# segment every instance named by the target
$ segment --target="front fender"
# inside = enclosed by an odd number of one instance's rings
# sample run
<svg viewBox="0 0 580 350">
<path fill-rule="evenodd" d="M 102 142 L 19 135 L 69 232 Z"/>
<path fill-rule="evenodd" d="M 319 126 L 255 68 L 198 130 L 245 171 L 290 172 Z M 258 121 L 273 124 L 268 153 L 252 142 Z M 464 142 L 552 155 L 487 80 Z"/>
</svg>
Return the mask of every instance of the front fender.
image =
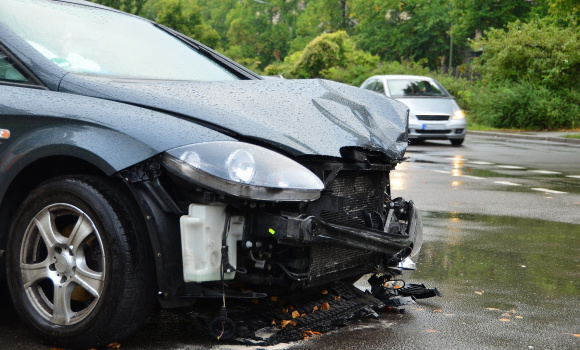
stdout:
<svg viewBox="0 0 580 350">
<path fill-rule="evenodd" d="M 139 107 L 111 101 L 65 93 L 19 87 L 0 85 L 0 128 L 10 130 L 11 135 L 8 140 L 0 140 L 0 198 L 2 198 L 9 184 L 23 168 L 39 159 L 54 156 L 72 156 L 88 162 L 99 168 L 103 173 L 110 175 L 169 149 L 192 143 L 214 141 L 234 140 L 223 134 L 192 122 L 188 120 Z"/>
</svg>

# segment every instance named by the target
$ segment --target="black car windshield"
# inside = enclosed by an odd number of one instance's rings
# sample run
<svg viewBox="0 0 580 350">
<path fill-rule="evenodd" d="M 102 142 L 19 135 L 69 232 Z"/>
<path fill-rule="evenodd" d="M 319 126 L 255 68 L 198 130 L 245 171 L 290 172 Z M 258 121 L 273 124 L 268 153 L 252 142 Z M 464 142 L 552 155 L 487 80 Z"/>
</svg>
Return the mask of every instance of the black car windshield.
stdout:
<svg viewBox="0 0 580 350">
<path fill-rule="evenodd" d="M 1 0 L 0 5 L 0 21 L 3 22 L 49 60 L 66 70 L 75 73 L 127 78 L 211 81 L 233 80 L 238 78 L 224 68 L 171 35 L 145 20 L 118 12 L 83 5 L 43 0 Z"/>
<path fill-rule="evenodd" d="M 436 82 L 432 80 L 410 79 L 396 79 L 392 80 L 388 79 L 387 82 L 388 87 L 391 97 L 449 97 L 445 90 Z"/>
</svg>

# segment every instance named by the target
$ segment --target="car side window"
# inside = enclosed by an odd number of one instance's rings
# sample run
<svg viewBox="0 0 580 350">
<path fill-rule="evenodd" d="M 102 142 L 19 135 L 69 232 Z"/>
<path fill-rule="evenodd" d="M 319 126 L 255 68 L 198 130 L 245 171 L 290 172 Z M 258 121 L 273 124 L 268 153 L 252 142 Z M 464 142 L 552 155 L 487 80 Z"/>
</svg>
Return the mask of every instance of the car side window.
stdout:
<svg viewBox="0 0 580 350">
<path fill-rule="evenodd" d="M 384 86 L 383 82 L 379 80 L 377 80 L 373 88 L 374 91 L 379 93 L 383 94 L 385 93 Z"/>
<path fill-rule="evenodd" d="M 0 81 L 17 82 L 22 83 L 26 83 L 30 80 L 21 72 L 10 58 L 4 53 L 0 51 Z"/>
<path fill-rule="evenodd" d="M 372 80 L 368 82 L 363 88 L 369 90 L 373 90 L 373 87 L 375 83 L 375 80 Z"/>
</svg>

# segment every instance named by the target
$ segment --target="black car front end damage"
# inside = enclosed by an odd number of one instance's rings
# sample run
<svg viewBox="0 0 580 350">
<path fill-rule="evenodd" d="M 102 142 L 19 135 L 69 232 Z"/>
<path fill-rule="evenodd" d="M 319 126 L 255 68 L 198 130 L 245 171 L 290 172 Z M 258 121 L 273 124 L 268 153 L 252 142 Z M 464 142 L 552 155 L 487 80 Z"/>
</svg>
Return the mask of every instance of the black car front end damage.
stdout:
<svg viewBox="0 0 580 350">
<path fill-rule="evenodd" d="M 342 159 L 304 159 L 301 164 L 318 176 L 325 185 L 318 199 L 309 201 L 255 201 L 237 197 L 187 181 L 162 159 L 141 164 L 122 173 L 135 190 L 161 204 L 172 223 L 180 219 L 181 241 L 161 237 L 163 249 L 172 251 L 170 268 L 180 270 L 179 276 L 158 262 L 160 282 L 164 281 L 169 285 L 161 286 L 160 301 L 164 307 L 184 310 L 184 306 L 195 305 L 194 311 L 185 314 L 208 325 L 214 336 L 226 337 L 214 323 L 229 329 L 228 337 L 257 341 L 259 337 L 251 336 L 252 332 L 265 326 L 268 318 L 274 323 L 284 321 L 285 313 L 273 314 L 268 308 L 284 310 L 291 304 L 304 310 L 330 302 L 334 310 L 325 317 L 307 312 L 302 313 L 300 326 L 291 332 L 286 330 L 270 338 L 267 342 L 295 339 L 303 333 L 297 330 L 317 329 L 322 330 L 353 317 L 375 315 L 371 310 L 387 305 L 395 307 L 410 303 L 415 299 L 437 295 L 437 291 L 414 285 L 397 285 L 404 261 L 417 254 L 422 245 L 422 225 L 419 212 L 412 201 L 391 197 L 389 175 L 397 163 L 361 150 L 349 150 Z M 199 300 L 242 302 L 229 317 L 237 320 L 238 327 L 225 318 L 225 308 L 217 319 L 208 318 L 212 310 L 200 311 Z M 359 293 L 351 284 L 368 273 L 372 295 Z M 289 304 L 274 303 L 268 297 L 283 295 Z M 319 292 L 327 289 L 341 291 L 331 295 L 334 301 Z M 260 306 L 243 304 L 244 300 L 264 300 Z M 159 253 L 159 262 L 168 260 Z M 189 231 L 191 225 L 200 228 Z M 191 240 L 187 234 L 195 234 Z"/>
<path fill-rule="evenodd" d="M 121 173 L 147 205 L 149 213 L 153 207 L 165 214 L 157 213 L 149 217 L 151 221 L 159 223 L 159 237 L 152 241 L 160 241 L 158 257 L 161 262 L 168 259 L 173 262 L 157 263 L 161 294 L 167 305 L 181 305 L 191 299 L 216 296 L 222 279 L 235 284 L 239 283 L 258 291 L 267 293 L 307 288 L 341 280 L 351 282 L 368 273 L 395 274 L 403 260 L 419 252 L 422 241 L 422 226 L 419 213 L 413 202 L 391 196 L 389 174 L 400 160 L 391 161 L 372 152 L 351 149 L 343 150 L 343 159 L 304 159 L 300 163 L 319 178 L 324 186 L 316 200 L 271 201 L 242 198 L 188 180 L 166 159 L 158 159 L 141 164 Z M 174 223 L 179 220 L 181 239 L 170 239 L 170 232 L 176 230 Z M 182 271 L 181 278 L 165 267 Z"/>
</svg>

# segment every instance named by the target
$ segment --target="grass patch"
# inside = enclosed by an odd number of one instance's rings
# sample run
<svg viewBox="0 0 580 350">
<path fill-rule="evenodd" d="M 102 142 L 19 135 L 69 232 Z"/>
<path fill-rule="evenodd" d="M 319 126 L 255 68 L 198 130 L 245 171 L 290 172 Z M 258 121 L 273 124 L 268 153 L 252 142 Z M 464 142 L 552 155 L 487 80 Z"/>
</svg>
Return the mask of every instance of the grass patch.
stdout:
<svg viewBox="0 0 580 350">
<path fill-rule="evenodd" d="M 567 135 L 564 135 L 565 138 L 567 138 L 580 139 L 580 134 L 571 134 Z"/>
</svg>

